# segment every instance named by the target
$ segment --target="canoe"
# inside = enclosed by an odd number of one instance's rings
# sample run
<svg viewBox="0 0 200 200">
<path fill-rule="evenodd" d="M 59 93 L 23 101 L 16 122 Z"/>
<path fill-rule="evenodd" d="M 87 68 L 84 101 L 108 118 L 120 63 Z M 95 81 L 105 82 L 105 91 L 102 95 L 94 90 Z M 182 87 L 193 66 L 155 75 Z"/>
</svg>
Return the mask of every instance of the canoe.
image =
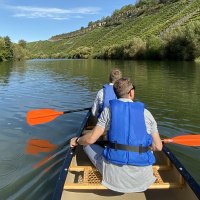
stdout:
<svg viewBox="0 0 200 200">
<path fill-rule="evenodd" d="M 79 146 L 73 149 L 70 148 L 67 153 L 54 193 L 53 200 L 75 200 L 79 199 L 102 200 L 107 199 L 111 200 L 115 199 L 128 200 L 154 200 L 160 198 L 163 200 L 170 200 L 168 199 L 177 200 L 196 200 L 200 199 L 200 186 L 189 173 L 181 163 L 169 149 L 164 144 L 163 150 L 159 152 L 155 152 L 156 162 L 153 166 L 154 175 L 156 176 L 157 180 L 145 192 L 137 193 L 130 193 L 124 194 L 112 191 L 101 185 L 102 176 L 89 160 L 82 149 L 82 146 Z M 89 130 L 93 128 L 89 123 L 90 112 L 88 112 L 83 122 L 79 131 L 80 136 L 84 130 Z"/>
</svg>

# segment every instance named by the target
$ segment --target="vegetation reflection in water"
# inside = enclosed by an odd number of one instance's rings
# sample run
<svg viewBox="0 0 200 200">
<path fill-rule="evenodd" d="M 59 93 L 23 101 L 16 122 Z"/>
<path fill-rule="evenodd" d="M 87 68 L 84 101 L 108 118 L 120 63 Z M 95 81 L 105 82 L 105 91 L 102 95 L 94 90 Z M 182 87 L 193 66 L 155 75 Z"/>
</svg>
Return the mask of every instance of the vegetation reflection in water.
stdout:
<svg viewBox="0 0 200 200">
<path fill-rule="evenodd" d="M 192 62 L 147 62 L 123 61 L 80 60 L 33 60 L 20 63 L 0 63 L 0 125 L 1 129 L 0 138 L 0 149 L 2 153 L 0 156 L 0 199 L 50 199 L 58 177 L 59 171 L 68 148 L 69 139 L 77 134 L 81 123 L 86 113 L 85 111 L 63 115 L 48 123 L 35 126 L 29 126 L 26 121 L 26 113 L 30 110 L 42 108 L 51 108 L 62 111 L 90 107 L 95 97 L 97 90 L 101 88 L 104 83 L 108 81 L 108 75 L 111 69 L 115 67 L 120 68 L 125 76 L 129 76 L 136 85 L 136 99 L 144 102 L 146 106 L 153 114 L 158 123 L 159 130 L 163 138 L 167 137 L 171 138 L 178 135 L 191 134 L 191 133 L 198 134 L 200 129 L 199 123 L 200 109 L 199 111 L 200 99 L 200 65 Z M 200 183 L 199 175 L 200 161 L 199 154 L 200 150 L 199 147 L 188 147 L 174 144 L 168 145 L 198 182 Z"/>
</svg>

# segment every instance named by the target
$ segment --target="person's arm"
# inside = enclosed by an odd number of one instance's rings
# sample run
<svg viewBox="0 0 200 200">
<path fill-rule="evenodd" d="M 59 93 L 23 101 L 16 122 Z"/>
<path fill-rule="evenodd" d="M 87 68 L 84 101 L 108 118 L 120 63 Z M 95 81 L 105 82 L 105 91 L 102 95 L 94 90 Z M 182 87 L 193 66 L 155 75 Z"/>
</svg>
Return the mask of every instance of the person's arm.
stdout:
<svg viewBox="0 0 200 200">
<path fill-rule="evenodd" d="M 86 134 L 81 137 L 77 138 L 77 137 L 72 138 L 70 142 L 70 147 L 74 147 L 78 145 L 78 144 L 81 145 L 89 145 L 95 143 L 101 135 L 103 135 L 105 128 L 103 128 L 100 126 L 96 125 L 93 130 Z"/>
<path fill-rule="evenodd" d="M 154 151 L 161 151 L 163 146 L 162 143 L 161 138 L 160 140 L 160 136 L 158 132 L 156 132 L 150 135 L 152 135 L 152 144 L 151 149 Z"/>
<path fill-rule="evenodd" d="M 99 137 L 103 135 L 104 131 L 108 129 L 110 118 L 110 112 L 109 108 L 106 107 L 101 114 L 98 120 L 97 124 L 92 131 L 91 131 L 87 133 L 81 137 L 79 138 L 75 137 L 71 139 L 70 144 L 71 147 L 77 146 L 78 144 L 83 145 L 89 145 L 95 143 L 98 139 Z"/>
<path fill-rule="evenodd" d="M 150 135 L 151 133 L 152 139 L 152 143 L 151 150 L 156 151 L 161 151 L 162 149 L 162 141 L 161 141 L 157 126 L 157 123 L 151 113 L 146 109 L 144 111 L 145 121 L 147 129 L 147 131 Z"/>
<path fill-rule="evenodd" d="M 101 106 L 103 102 L 103 89 L 102 89 L 100 90 L 99 90 L 94 101 L 92 108 L 92 115 L 97 117 L 99 113 L 100 104 Z"/>
</svg>

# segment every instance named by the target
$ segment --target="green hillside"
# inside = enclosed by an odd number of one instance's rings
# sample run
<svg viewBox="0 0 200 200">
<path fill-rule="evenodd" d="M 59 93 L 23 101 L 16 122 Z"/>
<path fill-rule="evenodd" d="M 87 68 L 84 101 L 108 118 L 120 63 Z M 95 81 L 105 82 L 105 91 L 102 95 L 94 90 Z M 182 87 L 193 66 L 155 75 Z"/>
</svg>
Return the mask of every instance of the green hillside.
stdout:
<svg viewBox="0 0 200 200">
<path fill-rule="evenodd" d="M 129 5 L 125 6 L 120 10 L 115 10 L 111 17 L 106 17 L 95 22 L 89 22 L 88 27 L 72 32 L 54 36 L 48 40 L 29 43 L 27 44 L 28 48 L 31 53 L 33 58 L 86 58 L 90 57 L 101 58 L 122 58 L 126 59 L 151 58 L 166 58 L 186 60 L 192 60 L 200 56 L 199 54 L 200 46 L 200 0 L 191 0 L 167 1 L 146 0 L 144 1 L 140 1 L 135 5 Z M 185 51 L 180 55 L 172 55 L 174 52 L 181 51 Z M 188 49 L 190 52 L 184 52 Z M 187 48 L 186 50 L 181 49 L 183 48 Z"/>
</svg>

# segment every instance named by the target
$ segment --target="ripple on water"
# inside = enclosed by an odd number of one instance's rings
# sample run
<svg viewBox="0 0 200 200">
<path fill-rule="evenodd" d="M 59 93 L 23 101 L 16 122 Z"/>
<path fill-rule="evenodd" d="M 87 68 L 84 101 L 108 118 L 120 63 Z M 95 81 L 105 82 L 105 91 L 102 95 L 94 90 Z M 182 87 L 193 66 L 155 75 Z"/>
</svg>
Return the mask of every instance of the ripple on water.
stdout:
<svg viewBox="0 0 200 200">
<path fill-rule="evenodd" d="M 13 161 L 10 160 L 10 161 L 1 160 L 0 163 L 0 177 L 1 179 L 3 175 L 4 176 L 11 174 L 16 171 L 17 167 L 18 166 L 12 165 L 14 164 Z"/>
<path fill-rule="evenodd" d="M 16 163 L 12 160 L 0 160 L 0 181 L 1 179 L 0 184 L 0 190 L 5 187 L 11 183 L 16 179 L 16 175 L 17 175 L 16 173 L 18 169 L 18 167 Z"/>
</svg>

